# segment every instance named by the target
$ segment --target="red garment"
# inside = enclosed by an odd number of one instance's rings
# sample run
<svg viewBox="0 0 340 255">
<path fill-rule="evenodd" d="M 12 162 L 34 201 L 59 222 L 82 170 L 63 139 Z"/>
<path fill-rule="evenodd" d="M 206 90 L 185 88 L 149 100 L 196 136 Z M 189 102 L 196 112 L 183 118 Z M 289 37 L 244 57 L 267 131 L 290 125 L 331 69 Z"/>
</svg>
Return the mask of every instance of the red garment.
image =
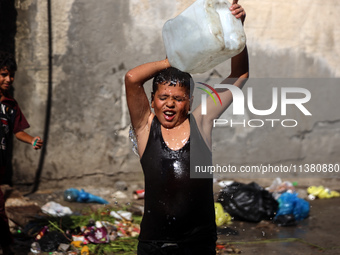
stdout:
<svg viewBox="0 0 340 255">
<path fill-rule="evenodd" d="M 12 109 L 13 109 L 15 113 L 15 116 L 13 128 L 12 132 L 15 134 L 20 131 L 22 131 L 30 127 L 30 126 L 22 112 L 17 102 L 14 98 L 9 98 L 5 97 L 1 102 L 3 104 L 4 104 L 10 108 L 5 110 L 8 111 Z"/>
<path fill-rule="evenodd" d="M 0 168 L 0 182 L 2 178 L 8 161 L 10 160 L 10 156 L 9 150 L 11 150 L 12 135 L 18 132 L 30 127 L 18 104 L 14 98 L 5 97 L 1 100 L 0 109 L 0 125 L 1 130 L 0 135 L 1 144 L 0 145 L 0 166 L 4 166 L 4 168 Z"/>
</svg>

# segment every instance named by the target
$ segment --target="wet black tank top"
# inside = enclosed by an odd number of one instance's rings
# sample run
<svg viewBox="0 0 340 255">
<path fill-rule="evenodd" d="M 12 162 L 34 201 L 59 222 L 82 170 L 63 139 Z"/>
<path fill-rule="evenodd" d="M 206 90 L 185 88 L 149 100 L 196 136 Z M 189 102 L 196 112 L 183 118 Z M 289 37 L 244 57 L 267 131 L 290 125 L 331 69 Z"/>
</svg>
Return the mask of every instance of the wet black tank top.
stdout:
<svg viewBox="0 0 340 255">
<path fill-rule="evenodd" d="M 190 137 L 187 143 L 180 149 L 176 151 L 171 150 L 166 144 L 163 139 L 161 131 L 161 125 L 156 116 L 153 119 L 146 148 L 141 159 L 141 164 L 143 169 L 145 181 L 145 204 L 144 213 L 141 225 L 140 241 L 173 242 L 207 242 L 216 241 L 216 232 L 212 178 L 198 179 L 190 178 L 190 147 L 194 148 L 191 157 L 202 160 L 211 165 L 212 158 L 211 152 L 202 138 L 197 126 L 194 116 L 190 115 Z"/>
</svg>

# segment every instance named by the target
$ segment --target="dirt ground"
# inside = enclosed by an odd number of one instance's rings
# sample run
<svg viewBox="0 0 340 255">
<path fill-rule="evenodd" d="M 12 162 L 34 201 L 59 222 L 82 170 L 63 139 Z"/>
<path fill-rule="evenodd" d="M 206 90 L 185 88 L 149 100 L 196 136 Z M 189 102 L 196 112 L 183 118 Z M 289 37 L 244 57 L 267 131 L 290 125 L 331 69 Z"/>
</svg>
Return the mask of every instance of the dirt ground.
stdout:
<svg viewBox="0 0 340 255">
<path fill-rule="evenodd" d="M 321 199 L 309 200 L 305 199 L 310 203 L 310 217 L 301 221 L 295 226 L 286 227 L 278 226 L 269 221 L 262 221 L 258 223 L 253 223 L 242 221 L 236 221 L 232 220 L 229 224 L 221 226 L 218 230 L 218 243 L 222 244 L 225 248 L 219 251 L 219 254 L 325 254 L 340 254 L 340 244 L 338 240 L 340 233 L 339 227 L 340 225 L 340 198 Z M 40 212 L 40 208 L 48 202 L 53 201 L 68 207 L 74 212 L 79 212 L 86 208 L 90 207 L 94 209 L 100 209 L 106 205 L 69 202 L 64 201 L 63 196 L 64 190 L 41 190 L 24 197 L 25 191 L 1 186 L 7 196 L 6 205 L 8 217 L 15 220 L 15 225 L 12 221 L 10 226 L 24 226 L 29 222 L 32 217 L 36 217 Z M 143 199 L 139 200 L 134 200 L 132 196 L 132 191 L 131 187 L 136 188 L 138 184 L 123 186 L 119 190 L 111 188 L 86 187 L 85 191 L 99 196 L 109 201 L 110 208 L 115 207 L 119 209 L 125 206 L 130 206 L 137 214 L 142 212 L 143 208 Z M 32 240 L 16 235 L 13 249 L 17 255 L 32 254 L 30 251 Z M 306 194 L 307 187 L 305 183 L 297 187 L 301 193 Z M 265 187 L 271 182 L 263 180 L 256 183 Z M 217 197 L 221 188 L 216 182 L 214 190 Z M 313 180 L 314 183 L 310 182 L 307 184 L 314 185 L 322 185 L 317 180 Z M 339 180 L 331 182 L 333 190 L 337 185 Z"/>
</svg>

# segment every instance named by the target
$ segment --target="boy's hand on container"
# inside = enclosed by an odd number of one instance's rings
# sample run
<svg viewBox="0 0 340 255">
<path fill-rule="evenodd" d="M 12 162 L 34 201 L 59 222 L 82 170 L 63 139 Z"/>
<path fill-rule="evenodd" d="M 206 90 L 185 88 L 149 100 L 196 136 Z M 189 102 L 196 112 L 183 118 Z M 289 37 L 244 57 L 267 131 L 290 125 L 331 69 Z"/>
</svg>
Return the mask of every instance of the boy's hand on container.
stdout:
<svg viewBox="0 0 340 255">
<path fill-rule="evenodd" d="M 246 12 L 245 11 L 242 7 L 242 6 L 238 4 L 238 0 L 234 0 L 232 6 L 230 8 L 231 13 L 236 17 L 236 18 L 241 19 L 243 25 L 246 16 Z"/>
<path fill-rule="evenodd" d="M 37 136 L 36 138 L 35 136 L 32 142 L 32 144 L 33 148 L 37 150 L 37 149 L 41 149 L 41 148 L 43 144 L 43 140 L 41 140 L 41 138 Z"/>
</svg>

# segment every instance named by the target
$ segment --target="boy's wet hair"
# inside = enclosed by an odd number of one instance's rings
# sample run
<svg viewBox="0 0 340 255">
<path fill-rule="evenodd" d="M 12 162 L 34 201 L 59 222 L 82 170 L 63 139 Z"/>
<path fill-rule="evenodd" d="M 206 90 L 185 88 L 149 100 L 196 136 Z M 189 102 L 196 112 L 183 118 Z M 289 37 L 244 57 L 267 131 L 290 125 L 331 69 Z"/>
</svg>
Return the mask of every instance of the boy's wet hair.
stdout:
<svg viewBox="0 0 340 255">
<path fill-rule="evenodd" d="M 0 70 L 5 68 L 11 73 L 15 73 L 17 70 L 17 65 L 15 59 L 15 57 L 11 54 L 7 52 L 1 51 L 0 52 Z"/>
<path fill-rule="evenodd" d="M 152 89 L 154 94 L 157 90 L 159 84 L 168 83 L 170 83 L 169 86 L 176 86 L 178 82 L 179 86 L 181 86 L 185 87 L 188 90 L 189 94 L 192 94 L 194 87 L 193 79 L 189 73 L 183 72 L 173 67 L 169 67 L 159 72 L 154 76 Z"/>
</svg>

